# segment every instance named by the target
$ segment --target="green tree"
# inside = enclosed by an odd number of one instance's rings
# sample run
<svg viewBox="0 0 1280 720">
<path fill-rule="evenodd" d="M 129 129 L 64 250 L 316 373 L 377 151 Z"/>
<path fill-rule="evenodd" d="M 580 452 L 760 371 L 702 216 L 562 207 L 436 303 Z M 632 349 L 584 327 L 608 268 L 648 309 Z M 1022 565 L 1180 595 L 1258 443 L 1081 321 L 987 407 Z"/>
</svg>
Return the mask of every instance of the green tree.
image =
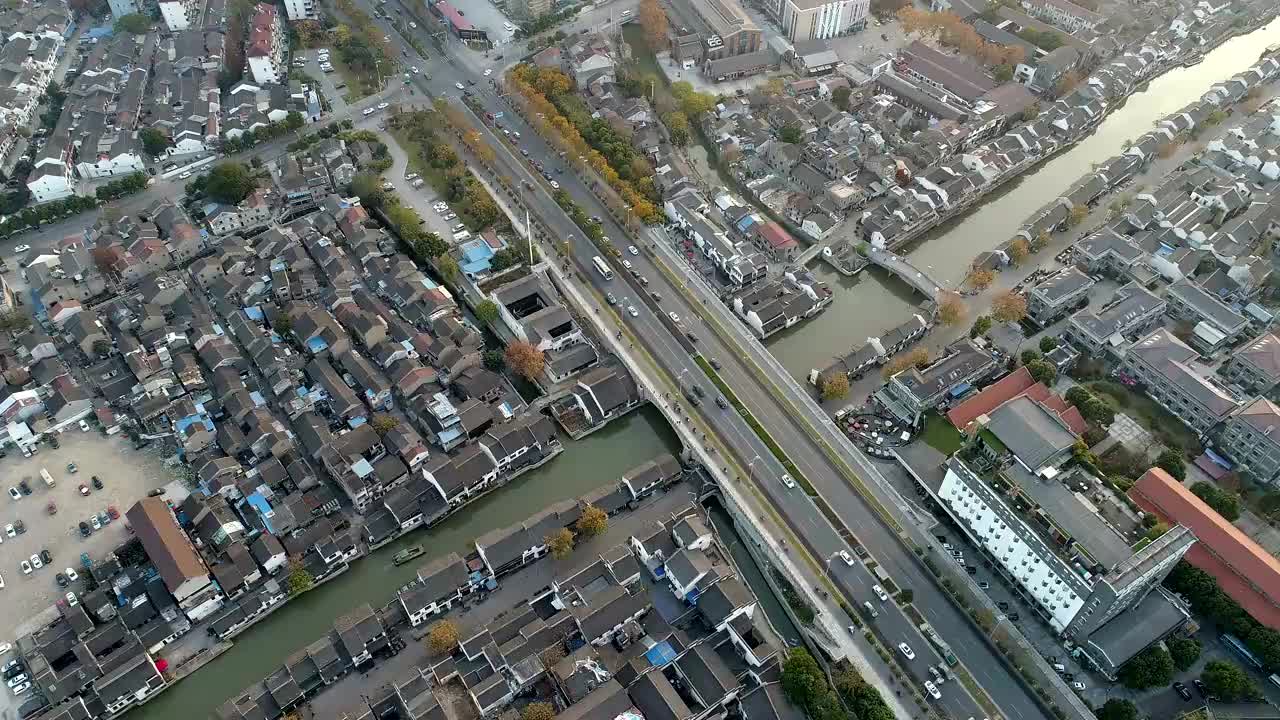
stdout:
<svg viewBox="0 0 1280 720">
<path fill-rule="evenodd" d="M 562 559 L 568 556 L 572 552 L 575 542 L 575 537 L 572 531 L 567 528 L 562 528 L 546 537 L 545 541 L 554 559 Z"/>
<path fill-rule="evenodd" d="M 1176 479 L 1180 481 L 1184 480 L 1186 476 L 1186 466 L 1184 457 L 1182 451 L 1172 448 L 1168 448 L 1161 452 L 1154 464 L 1163 469 Z"/>
<path fill-rule="evenodd" d="M 1042 356 L 1038 350 L 1032 348 L 1023 351 L 1020 356 L 1020 360 L 1023 365 L 1028 365 L 1032 362 L 1042 359 Z"/>
<path fill-rule="evenodd" d="M 1194 494 L 1220 514 L 1225 519 L 1232 522 L 1238 519 L 1240 511 L 1240 499 L 1236 493 L 1226 491 L 1206 481 L 1201 481 L 1193 484 L 1190 489 Z"/>
<path fill-rule="evenodd" d="M 672 111 L 663 116 L 663 121 L 670 134 L 671 141 L 674 145 L 682 147 L 688 144 L 691 138 L 689 121 L 687 117 L 683 112 L 677 111 Z"/>
<path fill-rule="evenodd" d="M 370 422 L 370 426 L 379 436 L 383 436 L 392 430 L 399 426 L 400 422 L 398 418 L 392 415 L 381 413 L 377 413 Z"/>
<path fill-rule="evenodd" d="M 1166 641 L 1167 648 L 1175 667 L 1180 671 L 1188 671 L 1199 658 L 1202 650 L 1200 643 L 1193 638 L 1185 637 L 1175 637 Z"/>
<path fill-rule="evenodd" d="M 143 35 L 150 31 L 152 27 L 152 23 L 149 17 L 145 15 L 136 13 L 122 16 L 114 22 L 113 30 L 118 33 L 128 32 L 137 35 Z"/>
<path fill-rule="evenodd" d="M 422 260 L 436 258 L 445 255 L 448 250 L 448 245 L 437 233 L 427 233 L 417 240 L 414 245 L 414 249 Z"/>
<path fill-rule="evenodd" d="M 1039 340 L 1039 348 L 1042 353 L 1047 353 L 1051 352 L 1057 348 L 1059 343 L 1055 337 L 1046 335 Z"/>
<path fill-rule="evenodd" d="M 608 516 L 604 511 L 593 505 L 586 505 L 575 525 L 578 536 L 588 538 L 601 535 L 608 530 Z"/>
<path fill-rule="evenodd" d="M 1169 653 L 1159 646 L 1151 646 L 1130 660 L 1122 666 L 1119 672 L 1119 680 L 1130 689 L 1140 690 L 1170 684 L 1174 674 L 1174 666 Z"/>
<path fill-rule="evenodd" d="M 478 304 L 475 309 L 476 317 L 483 323 L 487 325 L 493 324 L 499 318 L 499 309 L 497 305 L 494 301 L 486 299 Z"/>
<path fill-rule="evenodd" d="M 224 162 L 215 166 L 208 174 L 205 185 L 205 192 L 207 196 L 217 202 L 233 205 L 237 204 L 246 198 L 256 187 L 256 181 L 248 167 L 241 163 L 235 162 Z"/>
<path fill-rule="evenodd" d="M 91 345 L 91 349 L 94 354 L 100 357 L 107 355 L 110 351 L 112 347 L 111 342 L 104 338 L 99 338 L 94 340 Z"/>
<path fill-rule="evenodd" d="M 1207 663 L 1200 677 L 1210 694 L 1218 697 L 1224 702 L 1252 701 L 1261 699 L 1261 694 L 1251 678 L 1240 666 L 1228 661 L 1215 660 Z"/>
<path fill-rule="evenodd" d="M 1037 359 L 1026 365 L 1027 369 L 1034 380 L 1047 386 L 1052 386 L 1056 380 L 1057 374 L 1057 368 L 1053 364 L 1042 359 Z"/>
<path fill-rule="evenodd" d="M 832 104 L 839 109 L 846 112 L 849 110 L 852 91 L 849 87 L 842 86 L 835 89 L 832 93 Z"/>
<path fill-rule="evenodd" d="M 505 367 L 505 358 L 503 352 L 496 350 L 490 350 L 484 352 L 482 356 L 482 362 L 485 368 L 495 372 L 501 372 Z"/>
<path fill-rule="evenodd" d="M 984 335 L 989 332 L 993 324 L 992 320 L 989 316 L 983 315 L 976 318 L 972 326 L 969 334 L 971 338 L 976 338 Z"/>
<path fill-rule="evenodd" d="M 301 128 L 305 124 L 305 120 L 301 113 L 297 111 L 290 111 L 283 122 L 284 128 L 289 131 L 295 131 Z"/>
<path fill-rule="evenodd" d="M 292 597 L 311 589 L 314 585 L 314 578 L 304 565 L 300 562 L 293 562 L 290 566 L 289 572 L 286 578 L 286 584 L 288 595 Z"/>
<path fill-rule="evenodd" d="M 157 157 L 163 154 L 169 146 L 169 137 L 156 128 L 144 128 L 139 133 L 139 138 L 142 142 L 144 151 L 153 157 Z"/>
<path fill-rule="evenodd" d="M 804 133 L 800 126 L 793 124 L 786 124 L 778 132 L 779 139 L 787 143 L 794 144 L 798 144 L 802 142 L 804 137 Z"/>
<path fill-rule="evenodd" d="M 1127 699 L 1114 698 L 1106 701 L 1104 705 L 1095 712 L 1097 720 L 1139 720 L 1139 713 L 1135 704 L 1131 701 Z"/>
<path fill-rule="evenodd" d="M 384 206 L 387 198 L 385 191 L 381 188 L 382 182 L 379 176 L 369 173 L 359 173 L 351 181 L 350 193 L 360 198 L 362 206 L 372 213 Z"/>
<path fill-rule="evenodd" d="M 912 589 L 908 588 L 904 588 L 897 593 L 895 597 L 898 602 L 903 605 L 912 603 L 914 598 L 914 593 Z"/>
<path fill-rule="evenodd" d="M 807 710 L 828 691 L 826 678 L 820 666 L 804 647 L 796 647 L 791 650 L 783 664 L 781 683 L 785 695 L 792 703 Z"/>
<path fill-rule="evenodd" d="M 450 255 L 445 254 L 436 259 L 436 267 L 442 278 L 447 282 L 451 282 L 457 279 L 460 272 L 460 267 L 456 259 Z"/>
<path fill-rule="evenodd" d="M 0 312 L 0 331 L 17 332 L 22 332 L 30 328 L 32 324 L 32 320 L 31 316 L 13 309 L 12 311 Z"/>
</svg>

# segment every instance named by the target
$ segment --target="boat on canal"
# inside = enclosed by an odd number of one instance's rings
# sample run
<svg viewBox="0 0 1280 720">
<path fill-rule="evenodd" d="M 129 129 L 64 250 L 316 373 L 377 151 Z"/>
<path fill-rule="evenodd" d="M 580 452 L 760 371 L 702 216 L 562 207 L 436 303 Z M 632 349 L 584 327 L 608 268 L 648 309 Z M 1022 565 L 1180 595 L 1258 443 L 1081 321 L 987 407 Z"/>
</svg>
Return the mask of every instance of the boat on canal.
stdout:
<svg viewBox="0 0 1280 720">
<path fill-rule="evenodd" d="M 413 545 L 398 552 L 394 555 L 393 560 L 394 564 L 398 566 L 405 564 L 422 555 L 425 551 L 421 545 Z"/>
</svg>

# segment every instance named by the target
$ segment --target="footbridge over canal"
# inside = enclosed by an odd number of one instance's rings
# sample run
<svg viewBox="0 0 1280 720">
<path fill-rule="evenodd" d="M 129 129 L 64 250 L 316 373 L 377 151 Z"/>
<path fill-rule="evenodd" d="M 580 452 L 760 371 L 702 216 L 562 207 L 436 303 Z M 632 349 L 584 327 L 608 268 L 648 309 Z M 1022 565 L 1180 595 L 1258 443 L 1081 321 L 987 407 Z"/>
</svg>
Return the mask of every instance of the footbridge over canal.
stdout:
<svg viewBox="0 0 1280 720">
<path fill-rule="evenodd" d="M 895 253 L 864 244 L 865 255 L 870 262 L 894 275 L 931 300 L 936 301 L 939 293 L 954 290 L 945 283 L 941 282 L 925 271 L 912 264 L 904 257 Z M 810 246 L 795 259 L 795 264 L 803 266 L 813 261 L 837 241 L 833 238 L 816 243 Z"/>
</svg>

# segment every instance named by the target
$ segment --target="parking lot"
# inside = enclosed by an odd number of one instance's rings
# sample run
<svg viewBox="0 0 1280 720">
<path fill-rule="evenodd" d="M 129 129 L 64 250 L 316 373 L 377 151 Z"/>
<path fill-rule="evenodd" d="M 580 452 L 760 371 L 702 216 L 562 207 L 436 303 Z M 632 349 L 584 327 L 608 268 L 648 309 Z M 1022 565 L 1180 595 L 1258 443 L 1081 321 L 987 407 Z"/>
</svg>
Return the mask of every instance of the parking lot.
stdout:
<svg viewBox="0 0 1280 720">
<path fill-rule="evenodd" d="M 83 432 L 74 428 L 59 436 L 60 449 L 43 443 L 38 453 L 29 459 L 14 451 L 2 460 L 5 494 L 0 503 L 0 526 L 22 519 L 27 531 L 13 538 L 6 535 L 0 549 L 0 572 L 6 587 L 0 591 L 4 613 L 0 615 L 0 642 L 11 642 L 31 617 L 46 609 L 67 591 L 58 587 L 54 576 L 68 566 L 79 571 L 81 553 L 87 552 L 95 560 L 122 543 L 127 536 L 123 514 L 137 499 L 171 479 L 159 460 L 145 451 L 135 451 L 124 435 L 107 437 L 94 430 Z M 110 507 L 115 506 L 122 517 L 83 539 L 77 524 Z M 52 556 L 52 564 L 24 575 L 19 563 L 46 548 Z M 25 478 L 33 494 L 14 501 L 7 491 Z M 43 467 L 54 477 L 56 485 L 50 489 L 39 477 Z M 103 490 L 92 489 L 91 478 L 95 474 L 103 481 Z M 69 475 L 66 467 L 69 462 L 77 463 L 78 473 Z M 52 501 L 58 510 L 53 516 L 46 511 Z M 91 493 L 82 497 L 79 487 L 83 483 Z M 68 588 L 76 591 L 83 587 L 83 579 Z"/>
</svg>

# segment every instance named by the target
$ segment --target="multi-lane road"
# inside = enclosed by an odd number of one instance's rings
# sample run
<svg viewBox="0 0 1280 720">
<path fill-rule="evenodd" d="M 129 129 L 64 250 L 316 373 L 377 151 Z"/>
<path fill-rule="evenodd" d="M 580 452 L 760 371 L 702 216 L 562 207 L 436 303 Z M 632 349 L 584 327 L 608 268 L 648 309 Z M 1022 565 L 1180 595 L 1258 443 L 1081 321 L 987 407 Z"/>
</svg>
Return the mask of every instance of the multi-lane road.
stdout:
<svg viewBox="0 0 1280 720">
<path fill-rule="evenodd" d="M 503 113 L 502 125 L 521 134 L 519 149 L 487 129 L 483 130 L 496 149 L 500 171 L 517 180 L 528 180 L 537 188 L 520 199 L 559 238 L 568 238 L 579 268 L 578 277 L 593 288 L 598 298 L 609 292 L 636 308 L 638 316 L 622 313 L 619 320 L 669 376 L 682 386 L 695 381 L 712 394 L 714 389 L 690 357 L 694 350 L 721 363 L 721 376 L 779 444 L 857 538 L 900 587 L 913 589 L 915 607 L 944 637 L 981 686 L 1008 718 L 1043 718 L 1046 714 L 965 616 L 951 602 L 894 531 L 885 525 L 792 414 L 794 409 L 781 405 L 760 376 L 760 366 L 773 373 L 758 343 L 726 343 L 699 318 L 719 307 L 712 298 L 695 310 L 685 292 L 699 292 L 695 282 L 675 287 L 656 263 L 651 242 L 636 242 L 640 255 L 625 252 L 627 236 L 585 184 L 566 167 L 555 150 L 527 125 L 477 68 L 480 63 L 457 60 L 458 52 L 423 60 L 405 43 L 404 51 L 429 74 L 414 80 L 431 95 L 462 100 L 454 84 L 461 81 L 486 112 Z M 928 677 L 927 668 L 941 660 L 896 606 L 879 602 L 870 590 L 875 580 L 860 562 L 849 567 L 835 554 L 852 549 L 800 488 L 786 488 L 779 479 L 786 472 L 742 418 L 707 401 L 695 410 L 736 458 L 813 556 L 828 566 L 830 576 L 855 607 L 870 599 L 881 612 L 873 624 L 891 647 L 905 641 L 915 652 L 915 661 L 897 658 L 920 682 Z M 554 178 L 589 214 L 602 217 L 605 233 L 625 249 L 622 259 L 608 259 L 617 276 L 611 282 L 590 269 L 590 259 L 599 251 L 558 207 L 545 184 L 518 154 L 520 148 L 549 168 L 564 167 Z M 957 683 L 946 683 L 938 707 L 946 716 L 962 719 L 988 716 Z M 837 435 L 828 441 L 845 453 L 864 479 L 877 488 L 882 480 L 874 465 Z M 623 258 L 650 281 L 643 289 L 621 266 Z M 830 426 L 825 416 L 810 416 L 804 421 Z M 790 380 L 784 373 L 767 381 L 780 384 Z M 669 312 L 680 318 L 681 329 L 674 328 Z M 695 345 L 682 332 L 690 331 L 698 338 Z M 814 409 L 796 405 L 805 413 Z"/>
</svg>

